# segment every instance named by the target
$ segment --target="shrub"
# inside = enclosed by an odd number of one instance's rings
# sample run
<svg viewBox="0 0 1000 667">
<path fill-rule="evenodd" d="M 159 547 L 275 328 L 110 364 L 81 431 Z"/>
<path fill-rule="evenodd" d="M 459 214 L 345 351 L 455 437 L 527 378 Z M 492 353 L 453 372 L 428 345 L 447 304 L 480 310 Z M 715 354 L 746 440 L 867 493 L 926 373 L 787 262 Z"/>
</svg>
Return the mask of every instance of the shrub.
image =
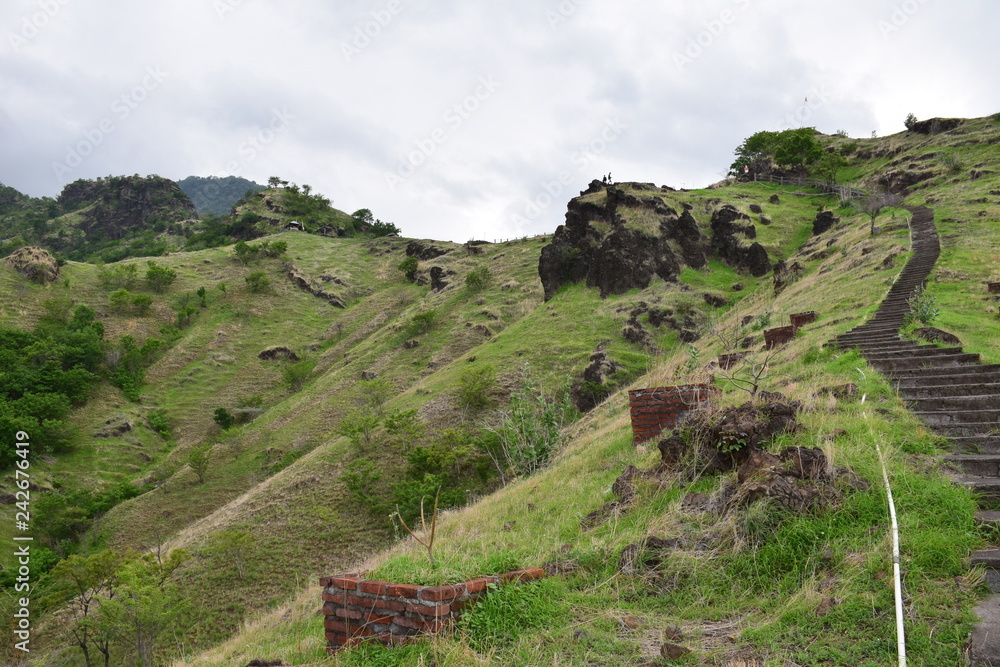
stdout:
<svg viewBox="0 0 1000 667">
<path fill-rule="evenodd" d="M 126 289 L 122 288 L 112 292 L 109 296 L 109 302 L 112 309 L 117 313 L 121 313 L 125 310 L 127 306 L 131 304 L 132 298 L 131 293 Z"/>
<path fill-rule="evenodd" d="M 224 407 L 220 407 L 215 410 L 213 419 L 218 426 L 223 430 L 227 430 L 233 427 L 235 423 L 235 419 L 231 413 Z"/>
<path fill-rule="evenodd" d="M 298 392 L 309 378 L 315 366 L 316 362 L 312 360 L 305 359 L 298 362 L 286 365 L 283 370 L 283 380 L 286 386 L 291 392 Z"/>
<path fill-rule="evenodd" d="M 165 439 L 169 438 L 171 434 L 171 431 L 168 419 L 165 411 L 161 410 L 158 410 L 151 413 L 148 417 L 149 427 Z"/>
<path fill-rule="evenodd" d="M 418 260 L 414 257 L 410 256 L 403 260 L 397 267 L 404 275 L 407 281 L 414 282 L 417 270 L 418 270 Z"/>
<path fill-rule="evenodd" d="M 904 316 L 904 323 L 909 324 L 918 321 L 929 327 L 936 318 L 940 312 L 937 302 L 936 297 L 926 294 L 923 286 L 919 286 L 914 290 L 914 294 L 908 301 L 911 311 Z"/>
<path fill-rule="evenodd" d="M 212 444 L 198 446 L 192 447 L 188 456 L 188 464 L 198 477 L 199 483 L 203 483 L 205 474 L 211 462 L 211 454 Z"/>
<path fill-rule="evenodd" d="M 426 333 L 432 329 L 436 321 L 437 315 L 436 310 L 431 310 L 422 312 L 414 315 L 404 329 L 404 333 L 406 337 L 410 337 Z"/>
<path fill-rule="evenodd" d="M 137 294 L 132 296 L 131 304 L 135 311 L 139 316 L 143 316 L 147 315 L 152 305 L 152 297 L 145 294 Z"/>
<path fill-rule="evenodd" d="M 177 279 L 177 272 L 169 268 L 160 266 L 152 261 L 148 261 L 148 268 L 146 272 L 145 277 L 151 288 L 157 293 L 161 293 Z"/>
<path fill-rule="evenodd" d="M 262 292 L 268 288 L 271 282 L 265 271 L 254 271 L 244 279 L 251 293 L 258 293 Z"/>
<path fill-rule="evenodd" d="M 490 399 L 490 394 L 497 386 L 495 368 L 491 365 L 487 364 L 477 367 L 464 369 L 459 378 L 459 383 L 455 393 L 459 405 L 464 409 L 478 410 L 487 406 Z"/>
<path fill-rule="evenodd" d="M 906 117 L 904 121 L 904 125 L 907 130 L 910 130 L 917 123 L 918 119 L 913 113 L 909 113 Z"/>
<path fill-rule="evenodd" d="M 488 267 L 480 267 L 470 272 L 466 278 L 466 284 L 469 289 L 474 292 L 479 292 L 487 288 L 492 281 L 492 276 Z"/>
<path fill-rule="evenodd" d="M 128 264 L 126 265 L 119 265 L 109 269 L 107 266 L 100 266 L 98 270 L 98 281 L 102 288 L 107 289 L 133 289 L 138 279 L 138 267 L 134 264 Z"/>
</svg>

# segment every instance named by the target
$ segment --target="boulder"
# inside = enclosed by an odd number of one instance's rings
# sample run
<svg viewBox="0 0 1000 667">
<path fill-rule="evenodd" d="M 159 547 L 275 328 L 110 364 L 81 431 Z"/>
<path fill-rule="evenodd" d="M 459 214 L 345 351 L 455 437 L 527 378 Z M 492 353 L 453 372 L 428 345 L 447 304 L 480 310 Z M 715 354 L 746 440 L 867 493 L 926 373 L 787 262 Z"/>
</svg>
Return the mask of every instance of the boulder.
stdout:
<svg viewBox="0 0 1000 667">
<path fill-rule="evenodd" d="M 813 235 L 818 235 L 823 233 L 830 229 L 835 224 L 839 222 L 839 218 L 836 218 L 831 211 L 821 211 L 816 216 L 813 222 Z"/>
<path fill-rule="evenodd" d="M 606 343 L 600 343 L 590 358 L 590 363 L 584 371 L 580 381 L 574 384 L 571 390 L 571 396 L 574 404 L 580 412 L 585 413 L 590 411 L 606 398 L 609 394 L 618 387 L 611 382 L 613 376 L 622 368 L 619 364 L 608 357 L 605 347 Z"/>
<path fill-rule="evenodd" d="M 445 272 L 441 267 L 437 266 L 430 267 L 430 278 L 432 291 L 442 291 L 449 283 L 444 280 Z"/>
<path fill-rule="evenodd" d="M 263 350 L 258 354 L 258 358 L 262 360 L 269 361 L 274 360 L 299 361 L 299 356 L 292 350 L 284 346 L 272 346 Z"/>
<path fill-rule="evenodd" d="M 444 249 L 415 240 L 408 242 L 405 252 L 406 256 L 411 257 L 415 257 L 419 260 L 427 261 L 446 254 L 451 251 Z"/>
<path fill-rule="evenodd" d="M 21 247 L 3 260 L 19 273 L 33 282 L 43 285 L 51 284 L 57 280 L 60 273 L 60 269 L 56 260 L 47 250 L 37 247 Z"/>
</svg>

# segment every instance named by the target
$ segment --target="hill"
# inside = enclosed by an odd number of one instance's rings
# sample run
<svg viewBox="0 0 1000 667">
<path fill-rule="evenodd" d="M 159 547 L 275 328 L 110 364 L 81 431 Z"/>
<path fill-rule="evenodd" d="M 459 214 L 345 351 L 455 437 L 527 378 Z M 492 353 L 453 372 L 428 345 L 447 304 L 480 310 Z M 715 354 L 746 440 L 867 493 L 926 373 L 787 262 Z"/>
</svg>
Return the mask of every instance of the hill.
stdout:
<svg viewBox="0 0 1000 667">
<path fill-rule="evenodd" d="M 190 176 L 178 181 L 178 185 L 191 200 L 201 217 L 208 215 L 223 216 L 230 212 L 234 204 L 244 197 L 250 190 L 262 190 L 267 187 L 244 178 L 235 176 L 220 177 L 212 176 L 206 177 Z"/>
<path fill-rule="evenodd" d="M 70 416 L 80 430 L 69 451 L 35 461 L 31 475 L 50 511 L 79 517 L 81 490 L 107 497 L 125 481 L 137 487 L 95 510 L 62 542 L 38 533 L 53 552 L 139 549 L 190 554 L 170 577 L 171 612 L 157 644 L 161 658 L 184 664 L 246 664 L 257 657 L 297 664 L 652 664 L 665 641 L 692 649 L 688 664 L 883 664 L 892 659 L 893 603 L 878 442 L 886 457 L 902 525 L 912 660 L 959 665 L 982 586 L 965 559 L 985 539 L 973 526 L 975 504 L 969 491 L 951 485 L 935 460 L 945 442 L 912 417 L 889 384 L 856 353 L 823 347 L 873 313 L 908 258 L 908 211 L 886 207 L 874 236 L 860 202 L 794 184 L 732 181 L 710 189 L 683 192 L 641 183 L 596 184 L 568 204 L 567 222 L 554 235 L 496 245 L 279 233 L 251 243 L 285 244 L 284 258 L 239 259 L 228 246 L 173 253 L 156 261 L 177 274 L 164 293 L 138 281 L 127 290 L 152 298 L 146 313 L 112 304 L 108 268 L 66 261 L 63 284 L 36 286 L 5 267 L 0 274 L 0 324 L 31 329 L 61 296 L 92 307 L 108 341 L 161 339 L 134 403 L 105 381 Z M 842 176 L 869 189 L 881 184 L 934 211 L 942 241 L 941 257 L 927 289 L 941 308 L 937 323 L 991 363 L 999 362 L 981 281 L 996 280 L 982 254 L 997 241 L 996 120 L 974 119 L 935 133 L 911 131 L 877 140 L 819 136 L 824 145 L 849 157 Z M 842 474 L 808 503 L 755 502 L 736 470 L 709 473 L 697 464 L 668 467 L 670 447 L 632 441 L 625 389 L 711 381 L 720 389 L 716 410 L 743 405 L 748 377 L 780 402 L 798 401 L 797 424 L 767 447 L 776 454 L 793 446 L 819 450 Z M 437 583 L 541 565 L 554 576 L 497 598 L 505 606 L 448 636 L 390 652 L 370 645 L 326 657 L 317 576 L 362 570 L 391 581 Z M 397 539 L 390 511 L 409 521 L 439 488 L 445 505 L 435 540 L 435 569 L 414 541 Z M 36 625 L 39 655 L 83 664 L 54 600 Z M 250 220 L 256 235 L 292 215 L 282 189 L 254 194 L 236 210 L 279 221 Z M 785 347 L 764 352 L 761 332 L 807 310 L 819 313 Z M 716 357 L 734 351 L 745 359 L 727 372 Z M 217 408 L 244 422 L 222 430 Z M 347 216 L 302 221 L 348 227 Z M 10 540 L 14 507 L 0 530 Z M 199 474 L 198 452 L 210 462 Z"/>
</svg>

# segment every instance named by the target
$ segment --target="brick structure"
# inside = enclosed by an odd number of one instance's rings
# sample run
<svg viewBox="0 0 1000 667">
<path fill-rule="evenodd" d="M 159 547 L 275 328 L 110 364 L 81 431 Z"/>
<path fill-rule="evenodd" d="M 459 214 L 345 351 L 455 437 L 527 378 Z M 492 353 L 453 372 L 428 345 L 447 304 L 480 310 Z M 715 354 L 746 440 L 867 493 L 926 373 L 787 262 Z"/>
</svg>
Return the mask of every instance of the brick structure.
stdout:
<svg viewBox="0 0 1000 667">
<path fill-rule="evenodd" d="M 770 350 L 789 342 L 794 338 L 796 330 L 794 326 L 789 326 L 773 328 L 764 331 L 765 345 L 765 349 Z"/>
<path fill-rule="evenodd" d="M 745 357 L 745 353 L 737 352 L 738 353 L 723 354 L 718 357 L 717 362 L 720 368 L 724 370 L 729 370 Z"/>
<path fill-rule="evenodd" d="M 341 648 L 368 639 L 378 640 L 388 645 L 404 643 L 425 634 L 438 632 L 450 626 L 461 614 L 463 610 L 488 593 L 488 586 L 534 580 L 544 577 L 544 571 L 536 567 L 506 573 L 498 576 L 484 577 L 452 585 L 425 586 L 368 580 L 357 574 L 321 578 L 325 634 L 328 652 L 332 653 Z"/>
<path fill-rule="evenodd" d="M 987 283 L 987 293 L 994 294 L 1000 294 L 1000 282 L 991 282 Z"/>
<path fill-rule="evenodd" d="M 813 311 L 809 311 L 807 312 L 798 313 L 790 315 L 790 321 L 793 328 L 798 329 L 805 325 L 816 321 L 819 312 Z"/>
<path fill-rule="evenodd" d="M 634 442 L 638 443 L 658 436 L 661 431 L 675 428 L 682 416 L 719 393 L 718 389 L 708 384 L 690 384 L 684 385 L 634 390 L 629 391 L 630 411 Z"/>
</svg>

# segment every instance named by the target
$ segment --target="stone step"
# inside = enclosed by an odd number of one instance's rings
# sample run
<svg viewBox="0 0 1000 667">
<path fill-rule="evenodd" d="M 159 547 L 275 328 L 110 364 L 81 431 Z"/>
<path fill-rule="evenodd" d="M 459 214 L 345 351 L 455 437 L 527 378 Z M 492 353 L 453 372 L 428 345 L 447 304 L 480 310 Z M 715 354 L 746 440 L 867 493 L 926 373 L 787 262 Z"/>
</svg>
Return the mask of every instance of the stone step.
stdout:
<svg viewBox="0 0 1000 667">
<path fill-rule="evenodd" d="M 954 465 L 962 471 L 966 476 L 985 477 L 995 477 L 1000 476 L 1000 454 L 954 454 L 942 457 L 943 461 Z"/>
<path fill-rule="evenodd" d="M 963 354 L 963 347 L 949 347 L 941 348 L 934 345 L 920 345 L 915 348 L 905 348 L 897 350 L 890 350 L 880 353 L 871 353 L 865 354 L 866 359 L 873 363 L 885 359 L 892 360 L 906 358 L 918 358 L 931 357 L 939 355 L 958 355 Z"/>
<path fill-rule="evenodd" d="M 983 384 L 976 382 L 970 382 L 962 384 L 926 385 L 910 387 L 897 387 L 898 394 L 906 401 L 920 399 L 940 397 L 952 397 L 982 395 L 996 395 L 1000 401 L 1000 382 L 995 383 Z"/>
<path fill-rule="evenodd" d="M 994 477 L 963 476 L 956 479 L 955 483 L 972 491 L 976 494 L 979 507 L 985 510 L 1000 510 L 1000 478 Z"/>
<path fill-rule="evenodd" d="M 959 453 L 980 454 L 1000 454 L 1000 435 L 978 434 L 980 435 L 957 436 L 953 436 L 949 438 L 955 452 Z"/>
<path fill-rule="evenodd" d="M 925 398 L 904 399 L 907 406 L 913 410 L 922 412 L 927 411 L 988 411 L 992 410 L 1000 412 L 1000 396 L 993 394 L 972 394 L 974 395 L 951 396 L 937 396 Z"/>
<path fill-rule="evenodd" d="M 955 422 L 944 424 L 936 424 L 930 425 L 934 432 L 949 438 L 955 439 L 969 437 L 979 438 L 995 436 L 1000 429 L 1000 424 L 994 421 L 984 421 L 980 422 Z M 984 453 L 991 453 L 984 450 L 980 450 Z"/>
<path fill-rule="evenodd" d="M 926 424 L 935 429 L 949 430 L 953 428 L 965 427 L 974 424 L 988 424 L 988 430 L 980 432 L 989 432 L 989 429 L 1000 427 L 1000 408 L 987 409 L 921 410 L 911 411 Z"/>
<path fill-rule="evenodd" d="M 925 369 L 902 369 L 884 373 L 900 388 L 923 386 L 932 386 L 936 384 L 955 384 L 976 383 L 989 384 L 999 380 L 993 379 L 1000 376 L 1000 365 L 996 364 L 989 365 L 969 363 L 949 368 L 943 368 L 929 372 Z"/>
<path fill-rule="evenodd" d="M 978 525 L 985 526 L 1000 526 L 1000 511 L 978 511 L 975 516 L 975 520 Z"/>
<path fill-rule="evenodd" d="M 888 357 L 869 361 L 871 365 L 884 374 L 888 375 L 904 371 L 908 371 L 917 373 L 938 370 L 946 370 L 970 364 L 974 364 L 979 361 L 979 355 L 972 353 L 962 354 L 943 354 L 893 359 Z M 939 373 L 927 373 L 930 375 Z"/>
</svg>

